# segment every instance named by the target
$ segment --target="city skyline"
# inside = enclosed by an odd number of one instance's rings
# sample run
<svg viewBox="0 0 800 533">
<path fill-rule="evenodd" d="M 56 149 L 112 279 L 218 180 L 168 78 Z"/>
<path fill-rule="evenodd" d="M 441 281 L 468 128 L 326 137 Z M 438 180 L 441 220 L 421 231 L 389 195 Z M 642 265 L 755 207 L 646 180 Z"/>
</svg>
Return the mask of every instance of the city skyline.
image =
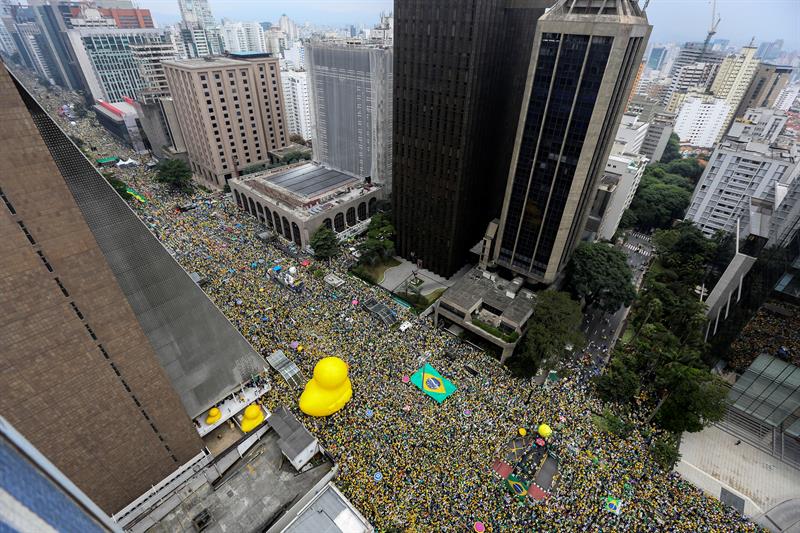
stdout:
<svg viewBox="0 0 800 533">
<path fill-rule="evenodd" d="M 299 24 L 307 22 L 324 25 L 369 25 L 376 21 L 380 13 L 393 11 L 394 3 L 390 0 L 352 0 L 334 3 L 321 0 L 304 0 L 289 2 L 282 0 L 269 0 L 256 3 L 251 0 L 235 0 L 223 2 L 211 0 L 211 9 L 217 19 L 226 18 L 245 21 L 255 20 L 276 22 L 281 15 L 285 13 Z M 729 39 L 733 45 L 745 45 L 753 38 L 758 42 L 784 39 L 786 50 L 800 49 L 800 11 L 793 0 L 763 0 L 757 3 L 746 0 L 718 0 L 717 11 L 721 19 L 716 38 Z M 702 0 L 652 0 L 647 9 L 648 18 L 654 27 L 649 43 L 695 41 L 702 41 L 707 33 L 710 21 L 710 2 Z M 151 10 L 158 24 L 164 25 L 178 22 L 180 18 L 176 0 L 139 0 L 139 7 Z M 697 16 L 687 16 L 689 8 L 697 12 Z M 253 11 L 253 5 L 258 5 L 258 12 Z"/>
</svg>

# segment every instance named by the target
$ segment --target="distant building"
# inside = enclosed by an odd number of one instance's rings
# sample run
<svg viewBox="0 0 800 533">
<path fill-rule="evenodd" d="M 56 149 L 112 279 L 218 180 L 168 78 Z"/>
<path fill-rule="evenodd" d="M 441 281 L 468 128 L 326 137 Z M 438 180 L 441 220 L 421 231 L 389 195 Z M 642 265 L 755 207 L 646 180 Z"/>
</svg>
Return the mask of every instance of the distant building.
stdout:
<svg viewBox="0 0 800 533">
<path fill-rule="evenodd" d="M 306 140 L 313 140 L 312 121 L 307 73 L 303 71 L 283 71 L 282 75 L 283 92 L 286 109 L 286 118 L 289 135 L 299 135 Z"/>
<path fill-rule="evenodd" d="M 178 0 L 179 8 L 184 26 L 188 29 L 202 29 L 216 26 L 216 22 L 211 12 L 208 0 Z"/>
<path fill-rule="evenodd" d="M 297 40 L 300 36 L 298 27 L 296 23 L 286 15 L 284 13 L 279 19 L 278 24 L 278 28 L 285 33 L 287 38 L 289 42 L 293 42 Z"/>
<path fill-rule="evenodd" d="M 800 93 L 800 83 L 795 83 L 790 85 L 789 85 L 783 89 L 777 98 L 774 104 L 774 108 L 784 111 L 789 111 L 795 103 Z"/>
<path fill-rule="evenodd" d="M 753 78 L 738 107 L 735 112 L 734 116 L 737 117 L 743 116 L 747 109 L 752 108 L 767 107 L 765 108 L 773 107 L 782 91 L 788 84 L 794 69 L 790 66 L 783 66 L 761 63 L 758 67 Z"/>
<path fill-rule="evenodd" d="M 253 52 L 266 52 L 266 43 L 263 29 L 258 23 L 252 22 L 233 22 L 227 21 L 219 28 L 225 45 L 225 50 L 232 53 Z"/>
<path fill-rule="evenodd" d="M 151 13 L 149 9 L 106 7 L 98 7 L 97 10 L 101 16 L 110 19 L 114 21 L 114 26 L 121 29 L 142 29 L 155 27 Z M 70 10 L 73 17 L 77 17 L 81 16 L 81 6 L 72 6 Z"/>
<path fill-rule="evenodd" d="M 114 102 L 122 102 L 126 97 L 135 99 L 142 91 L 150 88 L 142 77 L 142 72 L 147 73 L 147 63 L 151 66 L 162 57 L 170 57 L 172 48 L 170 38 L 160 29 L 125 29 L 86 28 L 69 30 L 67 34 L 81 71 L 93 99 Z M 137 50 L 138 64 L 133 50 L 134 45 L 138 46 Z M 140 64 L 144 70 L 140 72 Z"/>
<path fill-rule="evenodd" d="M 647 165 L 659 162 L 663 155 L 665 149 L 672 134 L 676 119 L 676 115 L 671 113 L 656 113 L 650 120 L 648 124 L 648 130 L 639 153 L 648 159 Z"/>
<path fill-rule="evenodd" d="M 785 112 L 774 109 L 762 108 L 749 109 L 745 112 L 744 116 L 735 120 L 728 132 L 727 136 L 739 139 L 747 137 L 759 140 L 770 145 L 776 142 L 782 133 L 788 121 L 788 116 Z"/>
<path fill-rule="evenodd" d="M 772 42 L 762 42 L 755 53 L 755 58 L 763 60 L 773 60 L 779 57 L 784 43 L 783 39 L 779 39 Z"/>
<path fill-rule="evenodd" d="M 669 89 L 663 93 L 661 102 L 669 108 L 670 100 L 677 93 L 685 93 L 691 89 L 701 92 L 706 91 L 711 84 L 719 67 L 719 64 L 702 62 L 690 63 L 678 69 L 672 77 Z"/>
<path fill-rule="evenodd" d="M 196 177 L 209 187 L 220 189 L 242 169 L 269 163 L 268 151 L 285 147 L 289 143 L 278 60 L 268 54 L 232 54 L 227 57 L 167 61 L 163 62 L 176 113 L 185 142 L 191 167 Z"/>
<path fill-rule="evenodd" d="M 727 127 L 728 117 L 731 112 L 731 105 L 727 100 L 713 96 L 690 92 L 685 98 L 681 106 L 675 122 L 674 132 L 679 136 L 681 143 L 688 144 L 696 147 L 711 148 L 724 133 Z"/>
<path fill-rule="evenodd" d="M 797 148 L 793 146 L 786 148 L 771 147 L 766 143 L 744 137 L 739 139 L 729 137 L 717 146 L 697 184 L 686 218 L 694 223 L 707 237 L 711 237 L 718 231 L 729 233 L 735 232 L 737 221 L 744 216 L 753 197 L 772 204 L 775 199 L 775 184 L 793 175 L 800 159 Z"/>
<path fill-rule="evenodd" d="M 673 78 L 682 67 L 694 63 L 701 62 L 715 64 L 720 64 L 726 56 L 724 52 L 712 49 L 714 47 L 704 47 L 703 42 L 686 42 L 680 49 L 669 71 L 669 77 Z"/>
<path fill-rule="evenodd" d="M 727 56 L 720 66 L 711 88 L 711 92 L 714 96 L 725 99 L 730 108 L 726 116 L 725 129 L 729 126 L 734 117 L 734 113 L 739 107 L 759 67 L 759 62 L 755 57 L 756 49 L 752 47 L 743 47 L 739 53 Z M 718 135 L 716 141 L 720 141 L 724 131 Z"/>
<path fill-rule="evenodd" d="M 537 282 L 549 284 L 554 282 L 567 264 L 584 231 L 624 108 L 625 102 L 651 30 L 645 14 L 635 1 L 618 0 L 608 3 L 579 4 L 564 0 L 541 17 L 537 26 L 533 60 L 518 132 L 519 143 L 515 148 L 502 213 L 495 258 L 498 264 Z M 554 108 L 555 102 L 567 102 Z"/>
<path fill-rule="evenodd" d="M 667 54 L 667 47 L 654 46 L 651 50 L 647 60 L 646 65 L 647 69 L 654 70 L 660 70 L 666 58 Z"/>
<path fill-rule="evenodd" d="M 256 218 L 271 230 L 299 247 L 309 246 L 311 238 L 320 227 L 325 226 L 332 230 L 343 239 L 365 230 L 369 219 L 376 211 L 377 201 L 382 194 L 381 187 L 365 183 L 359 178 L 316 163 L 303 162 L 289 166 L 239 177 L 229 182 L 239 208 Z"/>
<path fill-rule="evenodd" d="M 656 99 L 641 95 L 635 95 L 628 103 L 626 109 L 626 113 L 636 115 L 640 121 L 649 123 L 655 115 L 664 111 L 664 106 Z"/>
<path fill-rule="evenodd" d="M 314 41 L 305 46 L 312 114 L 314 159 L 327 166 L 359 177 L 370 177 L 373 182 L 385 185 L 388 194 L 392 183 L 392 123 L 393 50 L 385 46 L 324 41 Z"/>
</svg>

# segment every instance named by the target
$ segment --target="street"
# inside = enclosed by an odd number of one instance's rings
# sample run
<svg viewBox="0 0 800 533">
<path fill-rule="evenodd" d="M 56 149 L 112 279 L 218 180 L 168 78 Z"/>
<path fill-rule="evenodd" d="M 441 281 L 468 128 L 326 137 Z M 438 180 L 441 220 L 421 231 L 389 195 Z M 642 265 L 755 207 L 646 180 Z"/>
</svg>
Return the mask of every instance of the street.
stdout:
<svg viewBox="0 0 800 533">
<path fill-rule="evenodd" d="M 599 372 L 606 363 L 610 352 L 616 341 L 630 308 L 621 307 L 615 313 L 591 312 L 585 316 L 582 328 L 586 337 L 587 345 L 585 351 L 591 355 L 593 364 Z M 641 284 L 648 265 L 654 253 L 654 248 L 650 236 L 636 232 L 631 232 L 627 237 L 626 242 L 620 248 L 628 257 L 627 261 L 633 273 L 633 280 L 638 290 Z"/>
</svg>

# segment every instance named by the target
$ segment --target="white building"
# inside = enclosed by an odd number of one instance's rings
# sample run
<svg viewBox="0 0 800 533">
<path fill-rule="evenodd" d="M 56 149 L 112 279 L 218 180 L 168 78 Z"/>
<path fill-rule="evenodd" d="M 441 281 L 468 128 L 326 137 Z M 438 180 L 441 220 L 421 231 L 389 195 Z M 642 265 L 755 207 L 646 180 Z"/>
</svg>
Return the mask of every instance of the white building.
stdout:
<svg viewBox="0 0 800 533">
<path fill-rule="evenodd" d="M 282 32 L 284 32 L 289 42 L 292 42 L 296 40 L 300 37 L 299 29 L 296 23 L 286 15 L 284 13 L 280 18 L 278 22 L 278 26 Z"/>
<path fill-rule="evenodd" d="M 286 65 L 293 70 L 305 70 L 305 47 L 301 41 L 295 41 L 289 44 L 289 47 L 283 51 L 283 58 Z"/>
<path fill-rule="evenodd" d="M 692 146 L 708 148 L 712 147 L 724 132 L 732 109 L 731 105 L 727 100 L 713 96 L 690 92 L 684 100 L 675 122 L 674 131 L 679 137 L 681 142 Z"/>
<path fill-rule="evenodd" d="M 310 103 L 307 77 L 307 73 L 302 71 L 285 71 L 281 73 L 281 77 L 283 88 L 287 125 L 290 135 L 296 134 L 301 136 L 307 140 L 313 140 Z"/>
<path fill-rule="evenodd" d="M 234 53 L 249 52 L 266 52 L 266 43 L 263 29 L 259 23 L 253 22 L 237 22 L 225 21 L 220 30 L 226 51 Z"/>
<path fill-rule="evenodd" d="M 737 220 L 746 215 L 753 198 L 771 205 L 775 200 L 775 184 L 793 174 L 798 163 L 798 153 L 795 145 L 787 148 L 771 147 L 764 142 L 745 137 L 738 139 L 728 137 L 715 149 L 696 187 L 686 218 L 696 224 L 706 236 L 711 237 L 718 231 L 731 232 L 735 231 Z"/>
<path fill-rule="evenodd" d="M 215 20 L 211 12 L 208 0 L 178 0 L 179 8 L 184 25 L 188 28 L 204 28 L 216 26 Z"/>
<path fill-rule="evenodd" d="M 784 112 L 779 110 L 762 107 L 761 108 L 747 109 L 742 117 L 735 120 L 728 132 L 727 137 L 731 137 L 739 139 L 746 137 L 760 139 L 769 144 L 775 143 L 782 132 L 788 120 L 788 115 Z"/>
<path fill-rule="evenodd" d="M 646 157 L 639 154 L 624 151 L 625 143 L 615 142 L 612 152 L 607 162 L 604 175 L 601 179 L 599 189 L 590 218 L 600 219 L 596 231 L 596 240 L 612 240 L 617 230 L 623 214 L 628 209 L 637 190 L 648 161 Z"/>
<path fill-rule="evenodd" d="M 788 111 L 797 99 L 800 94 L 800 83 L 796 83 L 787 86 L 782 90 L 775 103 L 774 108 L 784 111 Z"/>
<path fill-rule="evenodd" d="M 623 114 L 623 116 L 614 142 L 621 144 L 619 152 L 627 152 L 635 154 L 640 153 L 644 141 L 647 134 L 648 127 L 648 123 L 640 121 L 636 114 Z"/>
</svg>

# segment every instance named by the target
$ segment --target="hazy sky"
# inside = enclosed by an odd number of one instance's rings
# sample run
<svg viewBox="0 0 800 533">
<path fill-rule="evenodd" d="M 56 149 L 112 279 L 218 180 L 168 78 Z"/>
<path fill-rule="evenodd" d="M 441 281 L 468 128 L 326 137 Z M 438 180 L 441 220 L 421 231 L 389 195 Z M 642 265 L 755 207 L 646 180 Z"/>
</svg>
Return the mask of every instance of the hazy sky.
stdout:
<svg viewBox="0 0 800 533">
<path fill-rule="evenodd" d="M 224 17 L 245 21 L 276 21 L 283 12 L 300 24 L 307 21 L 320 24 L 341 25 L 351 23 L 359 25 L 376 22 L 380 11 L 391 11 L 393 2 L 389 0 L 210 0 L 213 14 L 218 18 Z M 722 18 L 716 38 L 730 39 L 733 44 L 743 44 L 755 37 L 756 41 L 784 39 L 786 48 L 800 49 L 800 0 L 718 0 L 718 12 Z M 649 19 L 654 28 L 650 42 L 698 40 L 703 40 L 710 24 L 710 0 L 651 0 L 648 10 Z M 179 21 L 177 0 L 137 0 L 140 7 L 151 9 L 160 25 Z"/>
</svg>

